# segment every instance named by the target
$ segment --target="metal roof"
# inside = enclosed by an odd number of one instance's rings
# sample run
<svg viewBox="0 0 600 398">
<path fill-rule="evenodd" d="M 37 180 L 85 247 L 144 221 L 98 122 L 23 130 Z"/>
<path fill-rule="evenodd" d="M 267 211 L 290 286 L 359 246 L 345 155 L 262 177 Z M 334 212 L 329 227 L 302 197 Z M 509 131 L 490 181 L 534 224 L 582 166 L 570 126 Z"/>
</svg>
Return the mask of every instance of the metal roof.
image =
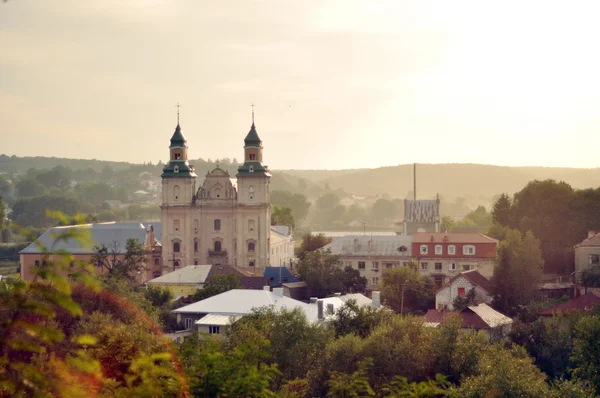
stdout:
<svg viewBox="0 0 600 398">
<path fill-rule="evenodd" d="M 45 232 L 34 242 L 21 251 L 20 254 L 37 254 L 41 253 L 38 244 L 52 251 L 66 250 L 73 254 L 94 254 L 93 246 L 105 244 L 110 249 L 115 241 L 117 243 L 122 254 L 126 253 L 126 243 L 129 238 L 134 238 L 143 244 L 146 239 L 146 228 L 141 222 L 107 222 L 109 223 L 90 224 L 55 227 L 49 229 Z M 89 231 L 91 240 L 88 244 L 84 244 L 75 239 L 71 239 L 56 241 L 56 237 L 68 230 L 74 230 Z"/>
<path fill-rule="evenodd" d="M 209 314 L 194 323 L 197 325 L 205 325 L 224 326 L 232 324 L 240 318 L 240 316 L 232 315 Z"/>
<path fill-rule="evenodd" d="M 352 256 L 371 257 L 375 256 L 407 258 L 411 256 L 412 236 L 376 236 L 354 235 L 347 235 L 347 236 L 336 238 L 329 244 L 322 248 L 325 250 L 330 249 L 332 254 L 344 256 Z"/>
<path fill-rule="evenodd" d="M 308 305 L 300 301 L 292 299 L 288 297 L 264 290 L 234 289 L 183 307 L 172 311 L 178 313 L 199 313 L 229 315 L 242 315 L 250 313 L 253 309 L 268 306 L 272 306 L 276 311 L 285 308 L 289 310 L 299 307 L 303 309 Z"/>
<path fill-rule="evenodd" d="M 439 202 L 436 200 L 404 200 L 405 208 L 405 221 L 409 222 L 428 223 L 436 222 L 440 220 L 439 209 Z"/>
<path fill-rule="evenodd" d="M 193 284 L 193 285 L 206 283 L 205 282 L 211 269 L 212 265 L 190 265 L 145 282 L 148 284 L 169 284 L 173 283 L 186 284 Z"/>
<path fill-rule="evenodd" d="M 413 243 L 463 243 L 467 244 L 480 243 L 498 243 L 498 240 L 492 238 L 477 232 L 450 232 L 446 233 L 442 232 L 418 232 L 413 235 Z"/>
<path fill-rule="evenodd" d="M 472 311 L 476 314 L 491 328 L 492 328 L 513 323 L 512 319 L 496 311 L 486 304 L 482 303 L 478 305 L 470 306 L 467 308 Z"/>
</svg>

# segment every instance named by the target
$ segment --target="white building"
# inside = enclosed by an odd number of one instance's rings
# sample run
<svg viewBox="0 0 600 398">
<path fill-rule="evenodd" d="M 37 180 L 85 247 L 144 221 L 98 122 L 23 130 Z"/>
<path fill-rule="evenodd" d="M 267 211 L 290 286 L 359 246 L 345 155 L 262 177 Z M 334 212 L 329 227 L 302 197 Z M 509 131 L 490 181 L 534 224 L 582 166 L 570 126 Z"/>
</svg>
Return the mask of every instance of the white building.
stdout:
<svg viewBox="0 0 600 398">
<path fill-rule="evenodd" d="M 163 169 L 161 202 L 163 231 L 162 236 L 164 268 L 168 271 L 173 270 L 184 264 L 226 264 L 242 267 L 268 266 L 271 262 L 270 257 L 270 234 L 271 218 L 269 184 L 271 175 L 263 162 L 263 146 L 253 123 L 244 141 L 244 162 L 238 169 L 235 180 L 225 171 L 218 167 L 206 174 L 204 182 L 197 187 L 195 168 L 188 163 L 188 150 L 187 143 L 178 124 L 171 139 L 170 150 L 170 159 Z"/>
<path fill-rule="evenodd" d="M 271 226 L 270 239 L 270 248 L 271 252 L 270 259 L 270 266 L 275 267 L 285 266 L 290 267 L 294 258 L 294 241 L 291 233 L 291 229 L 287 226 Z"/>
<path fill-rule="evenodd" d="M 472 288 L 475 292 L 474 304 L 484 303 L 489 304 L 492 300 L 490 281 L 482 275 L 477 270 L 473 270 L 463 272 L 454 277 L 446 284 L 439 289 L 436 293 L 436 309 L 441 310 L 453 310 L 453 302 L 458 297 L 463 297 L 467 295 Z"/>
</svg>

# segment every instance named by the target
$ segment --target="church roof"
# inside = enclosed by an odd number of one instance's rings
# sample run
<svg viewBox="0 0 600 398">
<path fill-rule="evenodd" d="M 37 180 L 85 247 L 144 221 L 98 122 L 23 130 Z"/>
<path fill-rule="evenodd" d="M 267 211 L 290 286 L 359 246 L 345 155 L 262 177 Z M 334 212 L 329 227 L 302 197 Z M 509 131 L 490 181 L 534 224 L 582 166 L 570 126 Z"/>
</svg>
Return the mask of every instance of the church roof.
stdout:
<svg viewBox="0 0 600 398">
<path fill-rule="evenodd" d="M 170 148 L 179 147 L 185 147 L 186 145 L 186 140 L 184 137 L 179 124 L 177 124 L 175 131 L 170 141 L 171 142 L 170 147 Z"/>
<path fill-rule="evenodd" d="M 255 161 L 246 162 L 238 168 L 238 172 L 235 177 L 259 177 L 264 176 L 271 177 L 270 173 L 267 166 L 264 166 L 261 162 Z"/>
<path fill-rule="evenodd" d="M 185 177 L 195 178 L 196 174 L 194 168 L 189 164 L 187 160 L 172 160 L 164 166 L 162 175 L 160 176 L 164 178 L 168 177 L 187 178 Z"/>
<path fill-rule="evenodd" d="M 244 141 L 245 143 L 245 147 L 256 146 L 261 146 L 262 142 L 257 133 L 254 122 L 253 124 L 252 122 L 251 128 Z"/>
</svg>

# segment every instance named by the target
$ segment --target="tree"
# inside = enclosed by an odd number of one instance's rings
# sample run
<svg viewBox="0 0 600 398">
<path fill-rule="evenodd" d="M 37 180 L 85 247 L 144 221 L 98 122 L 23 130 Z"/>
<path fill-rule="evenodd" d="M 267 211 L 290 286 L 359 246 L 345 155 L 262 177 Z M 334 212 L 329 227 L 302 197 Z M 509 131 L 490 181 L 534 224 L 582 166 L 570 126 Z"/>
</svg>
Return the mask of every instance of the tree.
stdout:
<svg viewBox="0 0 600 398">
<path fill-rule="evenodd" d="M 493 222 L 494 223 L 505 226 L 511 226 L 511 199 L 506 193 L 502 193 L 499 197 L 494 204 L 491 212 L 492 216 Z"/>
<path fill-rule="evenodd" d="M 474 303 L 476 296 L 476 292 L 474 288 L 471 288 L 467 293 L 464 297 L 458 296 L 457 295 L 453 302 L 453 306 L 454 310 L 459 311 L 461 311 L 465 309 L 474 304 Z"/>
<path fill-rule="evenodd" d="M 273 211 L 271 217 L 271 225 L 284 225 L 288 226 L 293 229 L 295 225 L 291 207 L 285 207 L 273 206 Z"/>
<path fill-rule="evenodd" d="M 390 220 L 394 218 L 395 214 L 396 207 L 392 201 L 384 199 L 378 199 L 373 205 L 371 210 L 373 218 L 376 223 L 385 223 L 386 220 Z"/>
<path fill-rule="evenodd" d="M 119 242 L 114 240 L 108 247 L 104 244 L 94 247 L 94 253 L 91 260 L 94 265 L 102 267 L 107 271 L 109 275 L 130 276 L 132 272 L 139 272 L 144 271 L 146 266 L 145 262 L 148 251 L 136 238 L 128 238 L 126 242 L 125 252 L 124 253 Z"/>
<path fill-rule="evenodd" d="M 442 216 L 441 221 L 440 230 L 443 232 L 451 232 L 454 227 L 455 223 L 455 222 L 453 218 L 449 216 Z"/>
<path fill-rule="evenodd" d="M 329 251 L 318 250 L 310 252 L 307 252 L 304 257 L 299 263 L 298 270 L 300 277 L 309 285 L 312 296 L 325 297 L 330 294 L 345 292 L 344 279 L 344 271 L 340 270 L 339 260 L 339 256 L 332 255 Z"/>
<path fill-rule="evenodd" d="M 329 380 L 329 391 L 327 395 L 329 397 L 343 397 L 341 398 L 376 396 L 369 382 L 368 371 L 372 365 L 373 359 L 369 358 L 362 361 L 358 364 L 358 368 L 354 373 L 349 374 L 333 371 Z"/>
<path fill-rule="evenodd" d="M 430 277 L 422 276 L 414 266 L 394 268 L 385 272 L 383 276 L 382 291 L 382 295 L 385 303 L 398 313 L 423 313 L 432 307 L 435 299 L 434 284 Z"/>
<path fill-rule="evenodd" d="M 478 206 L 476 209 L 468 213 L 463 219 L 471 221 L 474 226 L 483 227 L 490 227 L 493 223 L 493 218 L 492 214 L 487 212 L 486 208 L 483 206 Z"/>
<path fill-rule="evenodd" d="M 53 226 L 57 226 L 57 220 L 48 216 L 48 211 L 58 211 L 68 216 L 74 216 L 79 213 L 80 203 L 77 199 L 71 197 L 63 196 L 44 195 L 35 197 L 18 199 L 13 206 L 11 215 L 11 219 L 17 224 L 24 227 L 32 227 L 36 228 Z"/>
<path fill-rule="evenodd" d="M 365 276 L 361 276 L 360 271 L 350 266 L 345 266 L 343 274 L 343 278 L 344 292 L 356 293 L 360 293 L 365 291 L 368 282 Z"/>
<path fill-rule="evenodd" d="M 10 185 L 3 176 L 0 176 L 0 196 L 8 196 L 10 193 Z"/>
<path fill-rule="evenodd" d="M 207 282 L 202 289 L 198 289 L 191 299 L 195 302 L 220 294 L 233 289 L 240 289 L 242 288 L 240 275 L 233 274 L 219 275 L 214 275 Z"/>
<path fill-rule="evenodd" d="M 573 343 L 573 350 L 571 358 L 574 366 L 573 375 L 581 380 L 591 383 L 595 387 L 596 394 L 600 394 L 600 317 L 596 316 L 584 316 L 575 325 Z"/>
<path fill-rule="evenodd" d="M 2 238 L 5 227 L 6 212 L 2 196 L 0 196 L 0 242 L 4 241 L 3 240 Z"/>
<path fill-rule="evenodd" d="M 302 261 L 308 252 L 312 252 L 325 246 L 330 243 L 331 243 L 332 239 L 328 237 L 323 234 L 312 234 L 308 233 L 303 236 L 301 244 L 297 254 L 298 260 Z"/>
<path fill-rule="evenodd" d="M 37 180 L 30 179 L 26 179 L 18 182 L 15 187 L 16 191 L 16 197 L 33 197 L 43 195 L 46 191 L 46 187 Z"/>
<path fill-rule="evenodd" d="M 350 334 L 353 334 L 362 338 L 367 337 L 375 327 L 377 327 L 386 316 L 386 312 L 371 307 L 363 306 L 358 306 L 355 300 L 350 300 L 336 311 L 336 316 L 330 322 L 331 327 L 334 329 L 336 338 Z"/>
<path fill-rule="evenodd" d="M 293 194 L 288 191 L 284 191 L 276 190 L 271 193 L 270 197 L 272 205 L 282 207 L 291 207 L 292 212 L 297 220 L 301 220 L 305 219 L 308 213 L 309 209 L 311 205 L 306 196 L 298 193 Z"/>
<path fill-rule="evenodd" d="M 537 287 L 540 281 L 544 262 L 541 256 L 540 243 L 529 230 L 523 238 L 520 232 L 516 230 L 510 230 L 507 234 L 506 239 L 500 243 L 495 261 L 494 274 L 491 280 L 493 299 L 493 306 L 501 312 L 512 315 L 517 313 L 520 307 L 527 305 L 537 294 Z"/>
</svg>

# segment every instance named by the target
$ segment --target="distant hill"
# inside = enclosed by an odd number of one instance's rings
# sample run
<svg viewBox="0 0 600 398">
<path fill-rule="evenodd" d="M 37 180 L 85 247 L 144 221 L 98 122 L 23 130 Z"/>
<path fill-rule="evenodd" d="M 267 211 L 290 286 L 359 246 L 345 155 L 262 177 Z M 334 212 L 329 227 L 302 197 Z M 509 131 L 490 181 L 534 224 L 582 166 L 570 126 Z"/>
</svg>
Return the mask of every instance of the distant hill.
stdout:
<svg viewBox="0 0 600 398">
<path fill-rule="evenodd" d="M 490 203 L 495 195 L 505 192 L 511 195 L 521 189 L 532 179 L 553 179 L 565 181 L 575 188 L 580 189 L 600 186 L 600 168 L 590 169 L 539 167 L 514 167 L 472 164 L 417 164 L 417 193 L 419 198 L 433 198 L 438 193 L 446 199 L 464 197 L 471 205 Z M 404 198 L 412 195 L 413 185 L 413 164 L 371 169 L 335 170 L 272 170 L 273 177 L 271 183 L 271 190 L 285 190 L 304 194 L 313 200 L 320 196 L 327 189 L 358 195 L 388 195 L 392 197 Z M 49 169 L 58 165 L 67 166 L 74 170 L 83 170 L 91 168 L 98 172 L 107 166 L 117 170 L 123 170 L 141 165 L 124 162 L 116 162 L 97 160 L 55 158 L 45 157 L 21 157 L 0 155 L 0 173 L 24 173 L 28 168 Z M 208 162 L 202 159 L 189 160 L 195 167 L 201 179 L 209 169 L 216 167 L 216 161 Z M 224 169 L 235 175 L 238 165 L 230 162 L 218 163 Z M 157 174 L 160 174 L 160 165 L 154 165 Z"/>
</svg>

